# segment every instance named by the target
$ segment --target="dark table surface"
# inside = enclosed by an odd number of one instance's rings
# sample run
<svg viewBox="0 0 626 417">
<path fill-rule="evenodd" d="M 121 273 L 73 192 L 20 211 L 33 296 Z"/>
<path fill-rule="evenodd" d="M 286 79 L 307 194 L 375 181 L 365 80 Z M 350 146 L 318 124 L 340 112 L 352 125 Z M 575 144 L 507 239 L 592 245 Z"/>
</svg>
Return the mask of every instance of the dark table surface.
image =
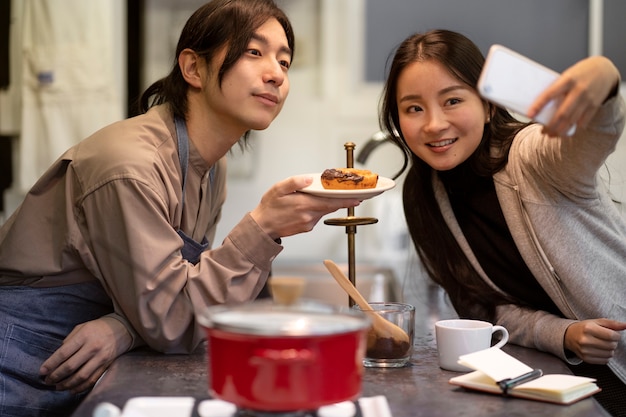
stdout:
<svg viewBox="0 0 626 417">
<path fill-rule="evenodd" d="M 442 416 L 508 416 L 560 417 L 609 416 L 593 398 L 585 399 L 571 405 L 566 406 L 468 391 L 449 384 L 448 380 L 459 373 L 442 370 L 438 365 L 436 345 L 432 334 L 417 337 L 414 351 L 410 365 L 404 368 L 388 369 L 365 368 L 361 396 L 368 397 L 382 395 L 387 398 L 393 417 Z M 122 408 L 128 399 L 139 396 L 191 396 L 199 400 L 208 398 L 207 371 L 204 346 L 191 355 L 165 355 L 146 350 L 134 351 L 121 356 L 113 365 L 73 415 L 75 417 L 92 417 L 94 408 L 101 402 L 109 402 Z M 540 368 L 546 373 L 572 374 L 564 363 L 552 355 L 513 345 L 507 345 L 502 349 L 532 367 Z"/>
</svg>

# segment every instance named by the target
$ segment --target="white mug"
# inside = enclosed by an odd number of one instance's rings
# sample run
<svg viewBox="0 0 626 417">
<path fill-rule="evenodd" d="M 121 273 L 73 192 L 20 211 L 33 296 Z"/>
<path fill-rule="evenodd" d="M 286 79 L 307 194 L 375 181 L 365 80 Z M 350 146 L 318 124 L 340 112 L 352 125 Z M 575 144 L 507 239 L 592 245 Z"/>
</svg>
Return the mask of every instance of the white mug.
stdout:
<svg viewBox="0 0 626 417">
<path fill-rule="evenodd" d="M 502 332 L 501 340 L 494 347 L 501 347 L 506 344 L 509 338 L 508 331 L 504 327 L 497 325 L 495 326 L 488 322 L 484 321 L 464 319 L 452 319 L 450 320 L 442 320 L 435 323 L 436 338 L 440 367 L 447 370 L 462 372 L 467 372 L 473 370 L 457 363 L 460 356 L 466 354 L 485 349 L 491 347 L 492 334 L 496 332 Z"/>
</svg>

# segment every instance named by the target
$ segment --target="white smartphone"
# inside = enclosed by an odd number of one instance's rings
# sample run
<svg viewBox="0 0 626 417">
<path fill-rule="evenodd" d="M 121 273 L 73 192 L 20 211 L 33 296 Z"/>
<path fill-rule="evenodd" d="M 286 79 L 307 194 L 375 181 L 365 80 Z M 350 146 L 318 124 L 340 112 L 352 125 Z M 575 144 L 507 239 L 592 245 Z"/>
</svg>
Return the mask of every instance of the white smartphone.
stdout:
<svg viewBox="0 0 626 417">
<path fill-rule="evenodd" d="M 559 73 L 536 62 L 504 46 L 496 44 L 492 46 L 489 51 L 477 85 L 479 94 L 484 98 L 511 111 L 528 117 L 528 109 L 539 95 L 559 77 Z M 532 119 L 542 124 L 547 124 L 556 110 L 556 104 L 553 99 Z M 576 126 L 573 126 L 568 133 L 569 137 L 575 132 Z"/>
</svg>

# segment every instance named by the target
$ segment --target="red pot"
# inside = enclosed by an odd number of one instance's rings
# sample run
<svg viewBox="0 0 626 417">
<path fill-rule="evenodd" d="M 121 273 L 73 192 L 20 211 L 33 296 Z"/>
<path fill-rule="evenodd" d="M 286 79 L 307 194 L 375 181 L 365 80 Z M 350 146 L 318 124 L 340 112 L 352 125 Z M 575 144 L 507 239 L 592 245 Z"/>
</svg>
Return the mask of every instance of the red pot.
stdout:
<svg viewBox="0 0 626 417">
<path fill-rule="evenodd" d="M 370 325 L 369 319 L 361 313 L 314 302 L 301 302 L 293 306 L 280 306 L 269 302 L 261 301 L 235 307 L 229 306 L 217 306 L 209 308 L 197 318 L 206 329 L 208 342 L 207 346 L 209 389 L 211 396 L 233 403 L 243 409 L 279 412 L 301 410 L 314 410 L 322 406 L 355 399 L 360 393 L 367 331 Z"/>
</svg>

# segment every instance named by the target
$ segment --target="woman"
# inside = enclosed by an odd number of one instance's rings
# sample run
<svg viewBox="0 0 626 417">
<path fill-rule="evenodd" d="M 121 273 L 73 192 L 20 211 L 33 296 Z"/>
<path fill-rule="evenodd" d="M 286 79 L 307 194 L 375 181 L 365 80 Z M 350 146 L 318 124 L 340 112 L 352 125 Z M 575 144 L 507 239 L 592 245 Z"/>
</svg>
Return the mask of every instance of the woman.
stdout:
<svg viewBox="0 0 626 417">
<path fill-rule="evenodd" d="M 624 127 L 624 104 L 618 93 L 620 76 L 614 65 L 604 57 L 590 57 L 575 64 L 539 97 L 530 110 L 531 117 L 553 98 L 559 100 L 558 111 L 546 126 L 518 121 L 506 111 L 480 98 L 475 88 L 485 59 L 477 47 L 463 35 L 445 30 L 437 30 L 408 37 L 396 51 L 385 86 L 380 122 L 410 163 L 403 190 L 403 203 L 410 234 L 428 275 L 445 289 L 459 316 L 488 320 L 507 327 L 514 343 L 553 353 L 572 365 L 573 373 L 594 373 L 604 391 L 597 398 L 614 414 L 626 400 L 626 266 L 626 224 L 595 177 L 616 144 Z M 573 137 L 564 136 L 575 123 L 578 127 Z"/>
<path fill-rule="evenodd" d="M 203 331 L 195 321 L 195 313 L 212 304 L 244 302 L 255 298 L 265 285 L 273 259 L 282 251 L 281 237 L 310 231 L 324 214 L 360 204 L 358 200 L 322 198 L 295 192 L 313 182 L 309 176 L 291 177 L 277 184 L 264 194 L 260 203 L 238 223 L 219 246 L 212 242 L 225 198 L 225 154 L 249 131 L 267 128 L 280 111 L 289 91 L 288 71 L 294 54 L 294 35 L 288 18 L 271 0 L 215 0 L 199 8 L 186 23 L 176 48 L 176 61 L 169 75 L 151 86 L 140 100 L 146 113 L 108 126 L 67 151 L 42 177 L 0 231 L 0 415 L 67 415 L 115 357 L 137 346 L 146 345 L 165 353 L 192 352 L 203 339 Z"/>
</svg>

